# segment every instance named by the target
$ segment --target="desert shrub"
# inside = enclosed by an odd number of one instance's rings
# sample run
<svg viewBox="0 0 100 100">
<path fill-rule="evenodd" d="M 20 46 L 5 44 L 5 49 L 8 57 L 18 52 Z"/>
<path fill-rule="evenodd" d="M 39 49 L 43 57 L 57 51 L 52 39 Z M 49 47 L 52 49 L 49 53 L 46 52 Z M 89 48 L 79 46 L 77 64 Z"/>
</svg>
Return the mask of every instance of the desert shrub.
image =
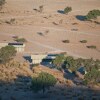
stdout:
<svg viewBox="0 0 100 100">
<path fill-rule="evenodd" d="M 100 59 L 99 61 L 98 59 L 94 61 L 94 65 L 97 70 L 99 70 L 100 68 Z"/>
<path fill-rule="evenodd" d="M 71 68 L 71 69 L 75 68 L 76 69 L 81 67 L 81 66 L 85 67 L 87 71 L 89 71 L 93 68 L 96 68 L 98 71 L 100 68 L 100 60 L 96 59 L 98 60 L 93 60 L 92 58 L 90 59 L 85 59 L 81 58 L 75 59 L 71 56 L 67 56 L 67 57 L 62 58 L 64 57 L 58 57 L 53 61 L 55 61 L 55 65 L 62 65 L 62 64 L 67 67 L 63 67 L 65 68 Z"/>
<path fill-rule="evenodd" d="M 40 32 L 37 32 L 38 35 L 43 36 L 44 36 L 44 33 Z"/>
<path fill-rule="evenodd" d="M 92 83 L 93 84 L 100 83 L 100 71 L 94 68 L 92 68 L 91 71 L 88 72 L 85 76 L 85 81 L 87 84 Z"/>
<path fill-rule="evenodd" d="M 6 20 L 5 23 L 7 24 L 11 24 L 10 21 Z"/>
<path fill-rule="evenodd" d="M 82 64 L 83 62 L 83 65 L 86 69 L 87 73 L 88 72 L 92 70 L 92 68 L 96 68 L 94 69 L 99 70 L 100 68 L 100 61 L 98 60 L 93 60 L 92 58 L 90 59 L 83 59 Z"/>
<path fill-rule="evenodd" d="M 45 34 L 48 34 L 49 32 L 49 30 L 47 30 L 46 29 Z"/>
<path fill-rule="evenodd" d="M 4 22 L 8 24 L 12 24 L 16 21 L 15 20 L 13 17 L 12 19 L 8 20 L 10 21 L 7 20 Z"/>
<path fill-rule="evenodd" d="M 15 47 L 11 46 L 5 46 L 7 47 L 2 47 L 0 50 L 0 63 L 5 63 L 9 61 L 11 59 L 16 55 L 16 52 Z"/>
<path fill-rule="evenodd" d="M 12 38 L 17 39 L 18 39 L 18 36 L 12 36 Z"/>
<path fill-rule="evenodd" d="M 63 19 L 62 18 L 59 22 L 59 24 L 62 24 L 63 23 Z"/>
<path fill-rule="evenodd" d="M 73 31 L 78 31 L 78 29 L 70 29 Z"/>
<path fill-rule="evenodd" d="M 44 8 L 43 4 L 42 6 L 41 4 L 37 10 L 37 8 L 33 8 L 34 11 L 42 13 Z"/>
<path fill-rule="evenodd" d="M 93 22 L 97 24 L 100 25 L 100 22 L 96 21 Z"/>
<path fill-rule="evenodd" d="M 1 7 L 4 3 L 5 5 L 5 0 L 0 0 L 0 5 Z"/>
<path fill-rule="evenodd" d="M 59 55 L 53 60 L 53 64 L 57 69 L 61 69 L 62 67 L 62 65 L 65 59 L 65 57 L 62 53 L 61 55 Z"/>
<path fill-rule="evenodd" d="M 89 45 L 91 46 L 87 46 L 87 48 L 92 49 L 96 49 L 96 46 L 94 45 Z"/>
<path fill-rule="evenodd" d="M 83 43 L 87 43 L 87 40 L 82 40 L 79 42 Z"/>
<path fill-rule="evenodd" d="M 77 25 L 79 23 L 76 22 L 74 23 L 71 24 L 73 25 Z"/>
<path fill-rule="evenodd" d="M 32 87 L 31 85 L 32 90 L 36 93 L 42 90 L 43 92 L 43 94 L 46 90 L 47 89 L 48 89 L 56 84 L 57 80 L 56 79 L 53 75 L 50 74 L 45 72 L 41 72 L 38 77 L 33 77 L 32 80 Z"/>
<path fill-rule="evenodd" d="M 72 11 L 72 8 L 70 7 L 66 7 L 64 10 L 64 14 L 67 14 Z"/>
<path fill-rule="evenodd" d="M 73 57 L 69 56 L 65 58 L 63 63 L 62 66 L 63 68 L 67 68 L 72 69 L 70 70 L 75 72 L 79 67 L 80 69 L 81 65 L 83 68 L 84 66 L 87 72 L 91 71 L 92 68 L 94 68 L 98 70 L 100 69 L 100 60 L 93 60 L 92 58 L 90 59 L 81 59 L 83 58 L 74 59 Z"/>
<path fill-rule="evenodd" d="M 55 25 L 59 25 L 55 22 L 51 22 Z"/>
<path fill-rule="evenodd" d="M 43 11 L 44 6 L 42 5 L 40 6 L 39 7 L 39 12 L 42 13 Z"/>
<path fill-rule="evenodd" d="M 75 59 L 74 58 L 70 56 L 64 57 L 58 56 L 54 61 L 54 63 L 57 69 L 62 69 L 60 70 L 65 69 L 66 69 L 66 68 L 71 70 L 71 73 L 72 71 L 75 75 L 77 73 L 75 73 L 79 68 L 84 67 L 85 69 L 85 70 L 87 73 L 86 72 L 84 77 L 83 84 L 85 85 L 92 84 L 96 84 L 100 83 L 100 60 L 95 60 L 91 58 L 92 59 L 85 59 L 81 58 Z"/>
<path fill-rule="evenodd" d="M 70 43 L 70 41 L 68 40 L 62 40 L 63 43 Z"/>
<path fill-rule="evenodd" d="M 3 5 L 5 4 L 5 0 L 0 0 L 0 10 L 1 10 Z"/>
<path fill-rule="evenodd" d="M 23 43 L 28 41 L 24 38 L 18 38 L 16 39 L 15 40 L 15 41 Z"/>
<path fill-rule="evenodd" d="M 15 22 L 15 18 L 11 18 L 13 19 L 10 19 L 10 23 L 14 23 Z"/>
<path fill-rule="evenodd" d="M 75 72 L 77 69 L 77 65 L 75 64 L 77 64 L 75 59 L 73 57 L 69 56 L 67 58 L 66 56 L 65 63 L 66 68 L 68 68 L 73 72 Z"/>
<path fill-rule="evenodd" d="M 86 16 L 86 20 L 96 19 L 99 15 L 100 17 L 100 10 L 98 10 L 94 9 L 94 10 L 89 11 L 87 15 Z"/>
<path fill-rule="evenodd" d="M 31 67 L 35 67 L 40 65 L 39 64 L 31 64 Z"/>
</svg>

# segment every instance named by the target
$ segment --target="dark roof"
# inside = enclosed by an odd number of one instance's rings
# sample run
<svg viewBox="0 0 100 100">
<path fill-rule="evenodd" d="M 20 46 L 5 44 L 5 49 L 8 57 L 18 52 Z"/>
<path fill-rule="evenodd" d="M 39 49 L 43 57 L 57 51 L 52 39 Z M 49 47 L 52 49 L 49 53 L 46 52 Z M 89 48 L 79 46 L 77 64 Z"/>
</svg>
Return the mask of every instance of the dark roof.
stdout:
<svg viewBox="0 0 100 100">
<path fill-rule="evenodd" d="M 48 54 L 48 56 L 57 56 L 59 54 Z"/>
<path fill-rule="evenodd" d="M 8 43 L 8 45 L 23 45 L 23 43 Z"/>
</svg>

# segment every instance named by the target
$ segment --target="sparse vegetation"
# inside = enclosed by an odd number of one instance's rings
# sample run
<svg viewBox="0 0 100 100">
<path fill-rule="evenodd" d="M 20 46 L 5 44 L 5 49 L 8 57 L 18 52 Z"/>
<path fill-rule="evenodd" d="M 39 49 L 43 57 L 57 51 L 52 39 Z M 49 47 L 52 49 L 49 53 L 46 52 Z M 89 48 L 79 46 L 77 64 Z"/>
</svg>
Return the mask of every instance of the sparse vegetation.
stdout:
<svg viewBox="0 0 100 100">
<path fill-rule="evenodd" d="M 39 12 L 42 13 L 43 11 L 44 6 L 42 5 L 40 6 L 39 7 Z"/>
<path fill-rule="evenodd" d="M 10 24 L 14 24 L 15 20 L 14 18 L 10 19 L 9 21 L 7 20 L 6 19 L 5 23 Z"/>
<path fill-rule="evenodd" d="M 55 22 L 51 22 L 55 25 L 59 25 Z"/>
<path fill-rule="evenodd" d="M 5 3 L 5 0 L 0 0 L 0 11 Z"/>
<path fill-rule="evenodd" d="M 24 38 L 16 38 L 15 41 L 23 43 L 27 42 L 28 41 Z"/>
<path fill-rule="evenodd" d="M 89 45 L 91 46 L 87 46 L 87 48 L 91 49 L 95 49 L 98 48 L 94 45 Z"/>
<path fill-rule="evenodd" d="M 7 47 L 2 47 L 0 50 L 0 63 L 5 63 L 12 59 L 16 54 L 16 52 L 15 47 L 11 46 L 5 46 Z"/>
<path fill-rule="evenodd" d="M 72 11 L 72 8 L 70 7 L 66 7 L 64 10 L 64 14 L 67 14 Z"/>
<path fill-rule="evenodd" d="M 42 90 L 43 90 L 43 93 L 48 89 L 56 84 L 57 81 L 55 77 L 52 75 L 45 72 L 41 72 L 38 77 L 33 77 L 32 82 L 32 87 L 31 85 L 32 90 L 36 93 Z"/>
<path fill-rule="evenodd" d="M 70 43 L 70 41 L 68 40 L 62 40 L 63 43 Z"/>
<path fill-rule="evenodd" d="M 78 31 L 78 29 L 71 29 L 71 31 Z"/>
<path fill-rule="evenodd" d="M 40 5 L 39 8 L 35 8 L 33 9 L 34 11 L 42 13 L 44 8 L 44 6 L 42 5 Z"/>
<path fill-rule="evenodd" d="M 77 25 L 79 23 L 76 22 L 74 23 L 71 24 L 73 25 Z"/>
<path fill-rule="evenodd" d="M 92 68 L 85 76 L 85 78 L 84 83 L 87 84 L 92 84 L 90 85 L 95 84 L 100 84 L 100 71 L 95 68 Z"/>
<path fill-rule="evenodd" d="M 48 34 L 49 32 L 49 30 L 47 30 L 46 29 L 45 34 Z"/>
<path fill-rule="evenodd" d="M 79 42 L 83 43 L 87 43 L 87 40 L 82 40 Z"/>
<path fill-rule="evenodd" d="M 61 68 L 65 69 L 66 69 L 66 68 L 71 70 L 73 72 L 78 71 L 76 70 L 82 66 L 85 67 L 87 72 L 91 71 L 92 68 L 96 68 L 96 70 L 99 70 L 100 68 L 100 61 L 98 60 L 94 61 L 96 60 L 90 59 L 81 59 L 83 58 L 74 59 L 73 57 L 69 56 L 66 57 L 62 56 L 58 56 L 53 62 L 54 66 L 55 64 L 55 68 L 59 69 L 57 68 L 63 69 Z"/>
<path fill-rule="evenodd" d="M 93 60 L 92 58 L 90 59 L 81 59 L 83 58 L 74 59 L 73 57 L 69 56 L 64 58 L 58 57 L 56 57 L 58 58 L 54 60 L 57 61 L 55 63 L 56 67 L 54 67 L 58 69 L 57 65 L 58 67 L 59 65 L 60 70 L 65 69 L 66 69 L 66 68 L 71 70 L 71 72 L 73 72 L 76 76 L 77 74 L 77 72 L 80 67 L 84 67 L 86 72 L 85 74 L 84 72 L 85 76 L 83 77 L 83 81 L 84 85 L 85 85 L 89 84 L 87 85 L 93 84 L 91 85 L 98 84 L 100 85 L 100 60 Z"/>
<path fill-rule="evenodd" d="M 15 18 L 11 18 L 13 19 L 10 19 L 10 23 L 14 23 L 15 22 Z"/>
<path fill-rule="evenodd" d="M 12 38 L 17 39 L 18 39 L 18 36 L 12 36 Z"/>
<path fill-rule="evenodd" d="M 43 36 L 45 35 L 41 32 L 37 32 L 38 35 Z"/>
<path fill-rule="evenodd" d="M 100 25 L 100 22 L 96 21 L 93 22 L 96 23 L 98 25 Z"/>
<path fill-rule="evenodd" d="M 34 67 L 39 66 L 39 64 L 31 64 L 30 66 L 33 68 Z"/>
<path fill-rule="evenodd" d="M 94 9 L 94 10 L 89 11 L 87 15 L 86 16 L 86 20 L 96 19 L 99 15 L 100 17 L 100 10 L 98 10 Z"/>
<path fill-rule="evenodd" d="M 76 61 L 73 57 L 69 56 L 67 57 L 66 58 L 64 62 L 63 67 L 64 68 L 68 68 L 73 72 L 75 72 L 77 69 L 77 65 Z"/>
<path fill-rule="evenodd" d="M 61 70 L 62 67 L 61 67 L 65 59 L 64 55 L 62 54 L 63 55 L 58 55 L 54 61 L 53 59 L 53 63 L 55 67 L 56 68 L 60 70 Z"/>
</svg>

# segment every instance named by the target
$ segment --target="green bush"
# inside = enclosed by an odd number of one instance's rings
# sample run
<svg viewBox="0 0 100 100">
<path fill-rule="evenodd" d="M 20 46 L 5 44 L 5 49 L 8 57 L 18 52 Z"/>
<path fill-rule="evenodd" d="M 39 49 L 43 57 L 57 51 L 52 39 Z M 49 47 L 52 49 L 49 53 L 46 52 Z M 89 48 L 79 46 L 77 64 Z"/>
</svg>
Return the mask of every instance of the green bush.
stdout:
<svg viewBox="0 0 100 100">
<path fill-rule="evenodd" d="M 0 0 L 0 10 L 1 10 L 3 5 L 5 4 L 5 0 Z"/>
<path fill-rule="evenodd" d="M 31 87 L 34 92 L 36 93 L 42 90 L 43 92 L 43 94 L 46 90 L 47 89 L 48 89 L 56 84 L 57 80 L 56 79 L 53 75 L 50 74 L 45 72 L 41 72 L 38 77 L 33 77 L 32 79 L 32 83 Z"/>
<path fill-rule="evenodd" d="M 100 71 L 94 68 L 92 68 L 91 71 L 90 71 L 86 74 L 84 78 L 85 78 L 85 81 L 87 84 L 92 83 L 93 84 L 100 83 Z"/>
<path fill-rule="evenodd" d="M 39 64 L 31 64 L 31 67 L 35 67 L 40 65 Z"/>
<path fill-rule="evenodd" d="M 5 4 L 5 0 L 0 0 L 0 6 L 4 5 Z"/>
<path fill-rule="evenodd" d="M 94 9 L 94 10 L 89 11 L 87 15 L 86 16 L 86 20 L 96 19 L 99 15 L 100 17 L 100 10 L 98 10 Z"/>
<path fill-rule="evenodd" d="M 16 52 L 15 47 L 11 46 L 5 46 L 7 47 L 2 47 L 0 50 L 0 63 L 5 63 L 9 61 L 11 59 L 16 55 Z"/>
<path fill-rule="evenodd" d="M 19 38 L 15 39 L 15 41 L 25 43 L 23 42 L 27 42 L 28 41 L 24 38 Z"/>
<path fill-rule="evenodd" d="M 53 65 L 54 63 L 55 68 L 60 69 L 63 67 L 61 66 L 63 63 L 65 59 L 65 57 L 62 53 L 61 55 L 58 55 L 53 61 Z"/>
<path fill-rule="evenodd" d="M 72 11 L 72 8 L 70 7 L 66 7 L 64 10 L 64 14 L 67 14 Z"/>
<path fill-rule="evenodd" d="M 96 49 L 96 46 L 94 45 L 89 45 L 91 46 L 87 46 L 87 48 L 92 49 Z"/>
<path fill-rule="evenodd" d="M 70 69 L 72 73 L 73 71 L 74 75 L 75 73 L 80 67 L 84 67 L 87 73 L 85 73 L 85 79 L 83 80 L 83 84 L 86 85 L 90 84 L 88 83 L 96 84 L 100 83 L 100 60 L 95 60 L 91 58 L 92 59 L 85 59 L 81 58 L 75 59 L 73 57 L 69 56 L 66 57 L 62 56 L 57 56 L 57 58 L 53 61 L 53 65 L 54 64 L 56 69 L 60 70 L 64 69 L 68 69 L 69 70 Z"/>
<path fill-rule="evenodd" d="M 65 60 L 66 68 L 68 68 L 73 72 L 75 72 L 77 69 L 77 65 L 75 64 L 77 64 L 75 59 L 73 57 L 69 56 L 68 57 L 67 56 Z"/>
</svg>

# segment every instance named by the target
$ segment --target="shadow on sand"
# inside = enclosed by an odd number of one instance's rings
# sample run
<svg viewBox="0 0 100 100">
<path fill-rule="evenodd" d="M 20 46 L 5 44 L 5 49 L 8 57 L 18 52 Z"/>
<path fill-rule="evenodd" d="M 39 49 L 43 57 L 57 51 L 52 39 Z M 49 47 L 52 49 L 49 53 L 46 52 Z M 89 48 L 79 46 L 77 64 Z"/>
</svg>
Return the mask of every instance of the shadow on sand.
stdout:
<svg viewBox="0 0 100 100">
<path fill-rule="evenodd" d="M 77 15 L 76 18 L 81 21 L 85 21 L 86 19 L 86 17 L 82 15 Z"/>
<path fill-rule="evenodd" d="M 56 11 L 61 14 L 64 14 L 64 12 L 65 11 L 61 10 Z"/>
<path fill-rule="evenodd" d="M 24 59 L 30 63 L 32 63 L 32 61 L 31 56 L 23 56 Z"/>
</svg>

